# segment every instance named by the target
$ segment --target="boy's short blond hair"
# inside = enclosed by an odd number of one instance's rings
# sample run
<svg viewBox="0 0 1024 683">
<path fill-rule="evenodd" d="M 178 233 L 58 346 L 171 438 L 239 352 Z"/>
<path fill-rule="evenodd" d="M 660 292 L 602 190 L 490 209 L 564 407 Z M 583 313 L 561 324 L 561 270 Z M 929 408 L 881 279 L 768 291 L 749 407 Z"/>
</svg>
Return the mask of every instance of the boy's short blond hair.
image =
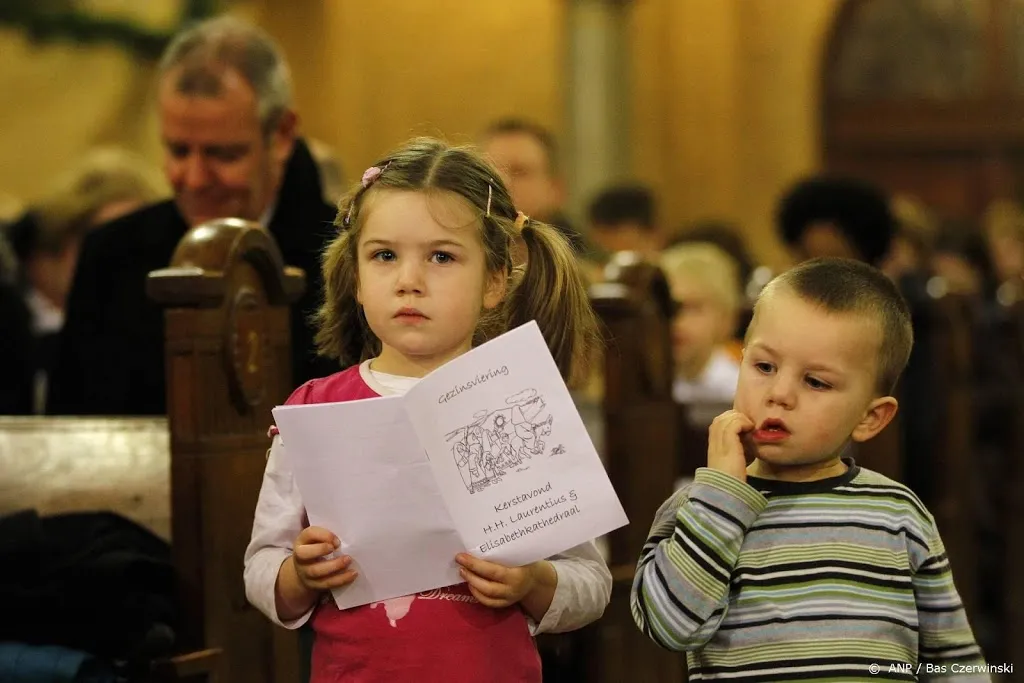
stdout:
<svg viewBox="0 0 1024 683">
<path fill-rule="evenodd" d="M 913 333 L 909 308 L 896 285 L 878 269 L 861 261 L 839 258 L 816 258 L 802 263 L 776 277 L 762 291 L 754 310 L 754 319 L 747 333 L 755 327 L 758 313 L 766 296 L 780 288 L 790 291 L 806 302 L 820 306 L 830 313 L 849 313 L 866 315 L 877 319 L 881 333 L 877 373 L 877 391 L 884 395 L 892 392 L 909 359 L 913 344 Z"/>
<path fill-rule="evenodd" d="M 738 311 L 741 301 L 739 275 L 739 269 L 734 259 L 717 245 L 705 242 L 681 243 L 662 252 L 660 264 L 670 283 L 677 278 L 690 278 L 699 282 L 708 288 L 715 300 L 727 314 L 732 315 Z"/>
</svg>

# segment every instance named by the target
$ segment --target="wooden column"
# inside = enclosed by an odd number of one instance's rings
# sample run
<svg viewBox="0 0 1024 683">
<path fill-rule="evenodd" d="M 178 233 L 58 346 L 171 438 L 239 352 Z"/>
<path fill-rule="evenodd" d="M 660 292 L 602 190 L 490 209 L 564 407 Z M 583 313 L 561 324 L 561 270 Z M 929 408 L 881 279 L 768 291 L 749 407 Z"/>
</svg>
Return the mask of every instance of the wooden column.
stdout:
<svg viewBox="0 0 1024 683">
<path fill-rule="evenodd" d="M 628 3 L 624 0 L 571 0 L 567 23 L 568 74 L 566 91 L 567 131 L 564 156 L 570 185 L 570 206 L 574 214 L 582 217 L 591 198 L 607 184 L 630 177 L 628 142 L 628 49 L 625 18 Z"/>
<path fill-rule="evenodd" d="M 209 680 L 221 682 L 270 683 L 296 680 L 299 647 L 293 635 L 275 627 L 246 601 L 243 580 L 243 554 L 251 534 L 254 511 L 264 472 L 272 407 L 283 402 L 291 391 L 289 304 L 297 299 L 304 286 L 304 273 L 285 266 L 274 240 L 255 224 L 227 218 L 197 227 L 186 234 L 174 254 L 170 268 L 149 274 L 147 294 L 166 307 L 166 362 L 171 459 L 172 543 L 182 610 L 178 643 L 187 651 L 220 651 Z"/>
</svg>

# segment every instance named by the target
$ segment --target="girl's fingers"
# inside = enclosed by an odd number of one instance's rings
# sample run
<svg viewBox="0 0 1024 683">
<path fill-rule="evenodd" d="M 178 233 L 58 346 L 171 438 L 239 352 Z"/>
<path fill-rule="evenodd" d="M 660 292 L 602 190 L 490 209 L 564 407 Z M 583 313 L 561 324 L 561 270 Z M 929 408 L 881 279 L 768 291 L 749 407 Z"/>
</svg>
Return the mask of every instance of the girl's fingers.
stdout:
<svg viewBox="0 0 1024 683">
<path fill-rule="evenodd" d="M 475 588 L 480 593 L 492 599 L 499 600 L 503 600 L 507 598 L 510 593 L 510 589 L 507 585 L 490 580 L 463 568 L 460 573 L 471 589 Z"/>
<path fill-rule="evenodd" d="M 307 577 L 315 579 L 322 579 L 343 570 L 347 568 L 351 562 L 351 557 L 345 555 L 344 557 L 316 562 L 306 565 L 303 568 Z"/>
<path fill-rule="evenodd" d="M 352 583 L 358 576 L 358 572 L 355 570 L 349 570 L 326 578 L 321 581 L 321 588 L 326 590 L 327 589 L 338 588 Z"/>
<path fill-rule="evenodd" d="M 314 543 L 305 545 L 297 545 L 294 550 L 295 558 L 300 561 L 305 562 L 311 562 L 331 554 L 336 549 L 333 544 L 327 543 Z"/>
</svg>

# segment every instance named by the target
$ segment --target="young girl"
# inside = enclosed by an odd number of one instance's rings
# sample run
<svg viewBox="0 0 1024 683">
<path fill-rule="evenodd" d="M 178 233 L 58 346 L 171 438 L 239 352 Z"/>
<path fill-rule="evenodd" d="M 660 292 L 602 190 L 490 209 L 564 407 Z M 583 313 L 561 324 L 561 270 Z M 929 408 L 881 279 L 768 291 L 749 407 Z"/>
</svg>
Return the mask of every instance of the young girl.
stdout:
<svg viewBox="0 0 1024 683">
<path fill-rule="evenodd" d="M 292 404 L 346 401 L 406 392 L 421 377 L 487 339 L 532 319 L 537 321 L 564 376 L 571 381 L 583 378 L 597 338 L 595 319 L 571 248 L 555 229 L 518 214 L 498 173 L 474 152 L 429 139 L 415 139 L 367 169 L 359 186 L 340 204 L 337 235 L 324 256 L 325 302 L 319 314 L 318 342 L 322 353 L 338 358 L 349 369 L 302 385 L 286 402 Z M 457 558 L 465 584 L 340 611 L 327 591 L 361 580 L 350 568 L 351 557 L 326 559 L 341 543 L 332 530 L 308 526 L 303 504 L 282 451 L 287 446 L 275 435 L 256 512 L 252 539 L 245 556 L 245 582 L 249 600 L 277 624 L 294 629 L 311 619 L 316 635 L 312 659 L 312 683 L 389 681 L 505 682 L 541 681 L 541 666 L 532 635 L 576 629 L 600 617 L 610 598 L 611 575 L 592 542 L 547 560 L 512 568 L 461 553 Z M 515 244 L 526 249 L 522 265 L 513 264 Z"/>
</svg>

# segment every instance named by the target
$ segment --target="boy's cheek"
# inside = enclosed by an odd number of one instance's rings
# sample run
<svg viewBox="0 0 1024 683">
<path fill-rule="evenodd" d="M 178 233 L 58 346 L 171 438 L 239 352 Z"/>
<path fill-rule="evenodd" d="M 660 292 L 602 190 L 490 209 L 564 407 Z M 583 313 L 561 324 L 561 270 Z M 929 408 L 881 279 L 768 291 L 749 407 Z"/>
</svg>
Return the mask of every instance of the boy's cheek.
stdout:
<svg viewBox="0 0 1024 683">
<path fill-rule="evenodd" d="M 760 399 L 762 392 L 757 383 L 758 378 L 749 376 L 750 369 L 745 367 L 741 367 L 738 383 L 733 402 L 733 409 L 744 414 L 753 419 L 757 408 L 761 403 Z"/>
</svg>

